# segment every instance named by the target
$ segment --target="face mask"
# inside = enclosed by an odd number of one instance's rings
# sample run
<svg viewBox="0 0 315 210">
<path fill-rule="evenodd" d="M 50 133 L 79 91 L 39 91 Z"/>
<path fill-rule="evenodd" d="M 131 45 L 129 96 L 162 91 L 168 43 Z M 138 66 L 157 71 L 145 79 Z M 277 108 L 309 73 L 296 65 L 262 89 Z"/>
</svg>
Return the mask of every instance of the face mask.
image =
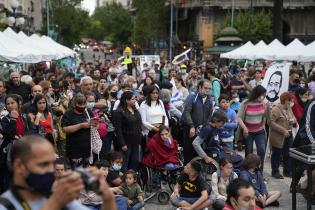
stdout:
<svg viewBox="0 0 315 210">
<path fill-rule="evenodd" d="M 300 84 L 300 87 L 303 88 L 305 87 L 305 84 Z"/>
<path fill-rule="evenodd" d="M 117 92 L 112 92 L 110 93 L 111 97 L 116 98 L 117 98 L 118 92 L 116 91 Z"/>
<path fill-rule="evenodd" d="M 301 98 L 302 103 L 303 102 L 307 102 L 309 100 L 305 98 Z"/>
<path fill-rule="evenodd" d="M 115 74 L 114 74 L 110 76 L 112 77 L 110 78 L 114 79 L 118 76 Z"/>
<path fill-rule="evenodd" d="M 258 172 L 260 169 L 261 168 L 257 167 L 254 169 L 254 172 Z"/>
<path fill-rule="evenodd" d="M 51 189 L 54 182 L 54 172 L 48 172 L 43 174 L 39 174 L 31 172 L 29 172 L 29 173 L 25 180 L 28 186 L 30 186 L 32 190 L 41 194 L 45 196 L 47 196 L 51 193 Z"/>
<path fill-rule="evenodd" d="M 93 102 L 88 102 L 87 105 L 87 109 L 93 109 L 95 105 L 95 103 Z"/>
<path fill-rule="evenodd" d="M 288 108 L 291 108 L 295 105 L 293 104 L 295 103 L 291 102 L 289 103 L 288 104 Z"/>
<path fill-rule="evenodd" d="M 77 112 L 82 113 L 85 111 L 86 107 L 82 107 L 76 106 L 75 108 Z"/>
<path fill-rule="evenodd" d="M 299 83 L 300 80 L 299 79 L 295 79 L 294 81 L 295 83 Z"/>
<path fill-rule="evenodd" d="M 132 86 L 133 89 L 137 89 L 137 83 L 133 83 Z"/>
<path fill-rule="evenodd" d="M 239 103 L 237 102 L 241 102 L 240 101 L 239 97 L 238 97 L 234 99 L 234 102 Z"/>
<path fill-rule="evenodd" d="M 122 167 L 122 165 L 120 164 L 113 164 L 112 168 L 114 169 L 112 170 L 119 171 L 120 171 Z"/>
</svg>

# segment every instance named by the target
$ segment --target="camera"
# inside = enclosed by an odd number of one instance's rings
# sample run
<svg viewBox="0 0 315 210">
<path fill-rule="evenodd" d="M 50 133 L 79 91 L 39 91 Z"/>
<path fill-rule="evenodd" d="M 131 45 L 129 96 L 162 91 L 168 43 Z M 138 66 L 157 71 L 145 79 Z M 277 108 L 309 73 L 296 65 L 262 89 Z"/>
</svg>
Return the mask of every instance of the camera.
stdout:
<svg viewBox="0 0 315 210">
<path fill-rule="evenodd" d="M 94 176 L 83 168 L 81 167 L 77 168 L 74 171 L 79 173 L 83 181 L 85 188 L 86 191 L 92 191 L 98 193 L 99 193 L 99 189 L 100 185 L 99 180 Z"/>
</svg>

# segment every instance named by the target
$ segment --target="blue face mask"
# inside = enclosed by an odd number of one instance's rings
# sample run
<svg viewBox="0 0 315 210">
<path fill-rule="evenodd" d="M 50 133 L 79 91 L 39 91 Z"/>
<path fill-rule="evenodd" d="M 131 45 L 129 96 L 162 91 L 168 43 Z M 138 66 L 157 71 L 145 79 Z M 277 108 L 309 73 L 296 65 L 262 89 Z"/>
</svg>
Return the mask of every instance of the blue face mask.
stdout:
<svg viewBox="0 0 315 210">
<path fill-rule="evenodd" d="M 112 168 L 113 168 L 114 171 L 120 171 L 122 167 L 122 165 L 120 164 L 113 164 Z"/>
<path fill-rule="evenodd" d="M 25 180 L 27 184 L 32 190 L 45 196 L 49 196 L 49 195 L 51 192 L 52 186 L 54 182 L 55 178 L 54 172 L 48 172 L 43 174 L 39 174 L 31 172 L 29 172 L 29 173 Z"/>
</svg>

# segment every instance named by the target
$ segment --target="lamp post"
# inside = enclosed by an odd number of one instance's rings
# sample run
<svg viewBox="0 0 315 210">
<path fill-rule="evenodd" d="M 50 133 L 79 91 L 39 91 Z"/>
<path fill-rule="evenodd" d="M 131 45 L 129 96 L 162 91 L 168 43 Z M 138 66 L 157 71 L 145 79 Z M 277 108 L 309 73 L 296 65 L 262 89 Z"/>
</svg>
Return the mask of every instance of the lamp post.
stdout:
<svg viewBox="0 0 315 210">
<path fill-rule="evenodd" d="M 172 59 L 173 41 L 173 0 L 170 0 L 170 11 L 171 9 L 170 14 L 170 38 L 169 43 L 170 41 L 169 46 L 169 58 L 170 62 Z"/>
<path fill-rule="evenodd" d="M 7 19 L 7 24 L 15 31 L 17 31 L 17 27 L 22 25 L 26 22 L 25 21 L 24 17 L 18 17 L 17 11 L 16 11 L 19 5 L 19 2 L 16 0 L 10 0 L 10 7 L 12 8 L 5 10 L 8 12 L 6 13 Z"/>
</svg>

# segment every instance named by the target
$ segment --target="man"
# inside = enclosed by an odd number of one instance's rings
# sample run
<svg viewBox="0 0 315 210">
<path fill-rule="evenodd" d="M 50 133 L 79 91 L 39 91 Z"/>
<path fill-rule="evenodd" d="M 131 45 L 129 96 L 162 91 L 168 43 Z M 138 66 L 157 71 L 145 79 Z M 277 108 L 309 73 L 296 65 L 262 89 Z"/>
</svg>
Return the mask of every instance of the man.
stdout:
<svg viewBox="0 0 315 210">
<path fill-rule="evenodd" d="M 229 94 L 229 84 L 232 77 L 231 73 L 230 73 L 227 65 L 224 65 L 222 68 L 222 73 L 220 79 L 222 84 L 221 93 L 222 94 Z"/>
<path fill-rule="evenodd" d="M 192 142 L 198 131 L 208 120 L 211 115 L 212 111 L 213 104 L 210 96 L 211 84 L 209 80 L 201 80 L 198 84 L 198 90 L 195 92 L 193 92 L 187 97 L 183 113 L 181 120 L 183 125 L 184 132 L 183 136 L 184 140 L 184 157 L 185 163 L 188 163 L 196 154 L 192 146 Z"/>
<path fill-rule="evenodd" d="M 216 79 L 215 73 L 215 69 L 209 69 L 208 71 L 210 78 L 209 78 L 211 82 L 212 86 L 212 88 L 211 95 L 216 105 L 219 105 L 219 101 L 218 100 L 220 96 L 221 84 L 219 79 L 217 77 Z"/>
<path fill-rule="evenodd" d="M 63 177 L 54 182 L 54 170 L 55 152 L 50 142 L 39 136 L 25 136 L 13 145 L 11 155 L 13 178 L 13 184 L 10 190 L 6 191 L 2 196 L 4 198 L 18 210 L 26 209 L 39 210 L 61 210 L 65 207 L 69 210 L 88 210 L 88 208 L 79 203 L 76 199 L 84 188 L 83 180 L 79 174 L 75 172 L 65 172 Z M 98 178 L 100 185 L 99 189 L 104 203 L 103 204 L 102 209 L 116 209 L 114 196 L 113 196 L 100 172 L 96 169 L 91 169 L 90 172 L 91 173 Z M 0 210 L 6 210 L 11 209 L 2 203 L 0 205 Z M 54 183 L 54 189 L 51 188 Z"/>
<path fill-rule="evenodd" d="M 22 109 L 22 113 L 29 113 L 31 112 L 31 108 L 32 106 L 33 100 L 35 97 L 35 96 L 43 94 L 43 88 L 39 85 L 34 85 L 31 90 L 31 97 L 32 97 L 31 101 L 28 102 L 23 104 Z"/>
<path fill-rule="evenodd" d="M 252 89 L 257 86 L 262 84 L 262 73 L 260 68 L 256 68 L 255 72 L 255 76 L 253 80 L 250 80 L 248 84 L 250 85 Z"/>
<path fill-rule="evenodd" d="M 279 94 L 282 84 L 282 72 L 280 71 L 275 71 L 270 77 L 267 86 L 267 93 L 266 97 L 268 101 L 273 103 L 279 99 Z"/>
<path fill-rule="evenodd" d="M 15 71 L 10 74 L 10 79 L 6 84 L 6 93 L 9 94 L 17 94 L 21 96 L 23 100 L 23 103 L 25 103 L 29 101 L 29 97 L 31 92 L 31 87 L 28 85 L 22 82 L 21 83 L 20 73 Z"/>
<path fill-rule="evenodd" d="M 195 91 L 197 90 L 198 80 L 198 72 L 196 68 L 192 68 L 189 73 L 189 77 L 191 77 L 186 81 L 187 87 L 190 92 Z"/>
<path fill-rule="evenodd" d="M 74 92 L 72 93 L 76 93 L 79 92 L 79 91 L 76 86 L 75 83 L 75 74 L 71 72 L 68 72 L 65 76 L 65 78 L 68 82 L 72 91 Z"/>
<path fill-rule="evenodd" d="M 251 184 L 251 183 L 241 179 L 236 179 L 231 182 L 227 188 L 227 197 L 226 204 L 223 210 L 261 210 L 261 208 L 256 205 L 255 199 L 255 192 Z"/>
<path fill-rule="evenodd" d="M 5 82 L 2 80 L 0 80 L 0 110 L 3 110 L 5 106 L 5 95 L 6 97 L 5 91 L 6 93 Z"/>
<path fill-rule="evenodd" d="M 250 85 L 246 82 L 244 76 L 245 70 L 243 69 L 239 69 L 235 70 L 236 74 L 236 78 L 234 79 L 230 82 L 231 90 L 236 90 L 239 96 L 241 102 L 242 101 L 248 96 L 247 91 L 249 91 L 251 89 Z"/>
<path fill-rule="evenodd" d="M 300 77 L 297 71 L 296 70 L 292 70 L 290 71 L 289 80 L 289 92 L 295 93 L 299 88 L 300 90 Z"/>
<path fill-rule="evenodd" d="M 99 69 L 95 69 L 93 72 L 93 79 L 99 81 L 101 77 L 101 74 Z"/>
<path fill-rule="evenodd" d="M 93 80 L 90 76 L 86 76 L 81 78 L 80 83 L 81 93 L 86 96 L 90 94 L 94 94 L 95 95 L 93 91 Z M 105 108 L 107 105 L 106 101 L 103 99 L 101 99 L 93 105 L 93 107 L 100 108 Z"/>
</svg>

